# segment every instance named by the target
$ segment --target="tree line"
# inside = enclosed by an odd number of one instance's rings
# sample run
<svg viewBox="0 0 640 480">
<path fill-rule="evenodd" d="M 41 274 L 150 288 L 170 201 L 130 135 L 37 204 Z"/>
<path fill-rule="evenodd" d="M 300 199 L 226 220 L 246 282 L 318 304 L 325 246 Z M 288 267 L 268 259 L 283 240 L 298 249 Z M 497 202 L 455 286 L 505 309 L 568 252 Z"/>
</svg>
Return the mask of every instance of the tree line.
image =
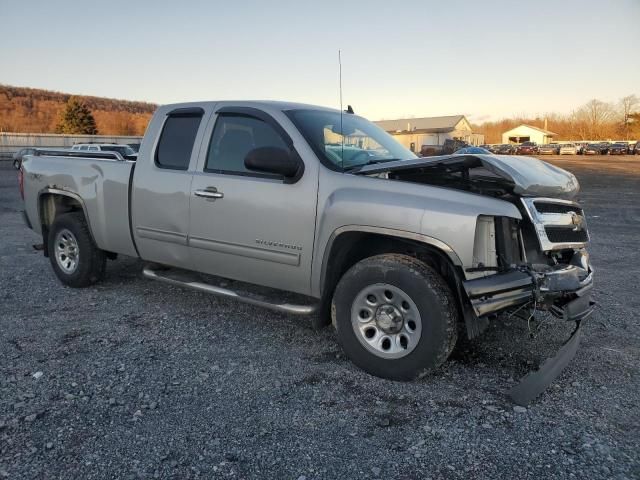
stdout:
<svg viewBox="0 0 640 480">
<path fill-rule="evenodd" d="M 157 105 L 148 103 L 87 96 L 79 96 L 39 89 L 0 85 L 0 131 L 22 133 L 53 133 L 123 135 L 142 135 Z M 500 143 L 502 133 L 523 123 L 549 130 L 557 134 L 557 140 L 607 140 L 611 139 L 640 140 L 640 99 L 635 95 L 628 95 L 615 102 L 609 102 L 593 99 L 569 114 L 548 113 L 542 116 L 530 117 L 522 115 L 473 125 L 474 132 L 485 133 L 485 143 Z"/>
<path fill-rule="evenodd" d="M 550 113 L 540 116 L 532 117 L 521 115 L 496 121 L 491 121 L 473 125 L 474 132 L 485 134 L 485 142 L 491 144 L 502 142 L 502 133 L 519 125 L 526 124 L 541 128 L 545 128 L 557 134 L 556 140 L 640 140 L 640 98 L 635 95 L 628 95 L 615 102 L 606 102 L 596 99 L 591 100 L 569 114 Z"/>
<path fill-rule="evenodd" d="M 86 109 L 93 119 L 96 132 L 107 135 L 142 135 L 157 105 L 148 103 L 89 96 L 78 96 L 46 90 L 0 85 L 0 132 L 35 133 L 86 133 L 84 132 L 72 132 L 74 123 L 69 116 L 69 108 L 85 118 L 81 121 L 91 123 L 81 111 Z M 94 131 L 89 126 L 85 132 Z"/>
</svg>

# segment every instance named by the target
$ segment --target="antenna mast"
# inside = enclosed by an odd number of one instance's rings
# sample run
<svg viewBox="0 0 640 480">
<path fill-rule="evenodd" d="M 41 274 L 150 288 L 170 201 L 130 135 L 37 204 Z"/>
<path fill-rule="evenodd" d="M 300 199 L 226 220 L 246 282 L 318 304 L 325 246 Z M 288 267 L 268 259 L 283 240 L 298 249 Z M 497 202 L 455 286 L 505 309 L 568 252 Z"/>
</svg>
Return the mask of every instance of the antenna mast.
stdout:
<svg viewBox="0 0 640 480">
<path fill-rule="evenodd" d="M 344 115 L 343 107 L 342 84 L 342 70 L 341 55 L 341 51 L 339 48 L 338 52 L 339 70 L 339 89 L 340 111 L 340 123 L 341 145 L 341 168 L 344 169 L 344 142 L 343 119 L 343 113 Z"/>
</svg>

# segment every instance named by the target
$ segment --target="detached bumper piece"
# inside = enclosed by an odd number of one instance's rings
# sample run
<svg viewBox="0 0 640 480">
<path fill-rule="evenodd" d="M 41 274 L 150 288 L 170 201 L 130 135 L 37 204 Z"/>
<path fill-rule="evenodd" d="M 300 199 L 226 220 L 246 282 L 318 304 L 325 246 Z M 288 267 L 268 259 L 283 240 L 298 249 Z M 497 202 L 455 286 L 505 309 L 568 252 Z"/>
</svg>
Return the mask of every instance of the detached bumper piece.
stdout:
<svg viewBox="0 0 640 480">
<path fill-rule="evenodd" d="M 580 327 L 581 321 L 593 313 L 595 305 L 590 296 L 593 285 L 593 274 L 590 266 L 585 262 L 584 267 L 576 265 L 566 265 L 521 271 L 516 270 L 469 281 L 463 283 L 464 288 L 478 317 L 534 302 L 540 307 L 547 310 L 560 319 L 577 323 L 575 331 L 554 357 L 546 360 L 538 371 L 530 373 L 515 387 L 509 391 L 510 398 L 518 405 L 527 405 L 546 389 L 575 356 L 579 345 L 581 332 Z"/>
<path fill-rule="evenodd" d="M 547 359 L 543 364 L 538 371 L 527 374 L 520 382 L 507 393 L 514 403 L 522 406 L 526 406 L 545 390 L 565 368 L 575 356 L 580 342 L 581 334 L 580 322 L 571 336 L 554 357 Z"/>
<path fill-rule="evenodd" d="M 29 229 L 33 229 L 32 225 L 26 212 L 24 210 L 21 212 L 23 220 L 25 224 Z"/>
</svg>

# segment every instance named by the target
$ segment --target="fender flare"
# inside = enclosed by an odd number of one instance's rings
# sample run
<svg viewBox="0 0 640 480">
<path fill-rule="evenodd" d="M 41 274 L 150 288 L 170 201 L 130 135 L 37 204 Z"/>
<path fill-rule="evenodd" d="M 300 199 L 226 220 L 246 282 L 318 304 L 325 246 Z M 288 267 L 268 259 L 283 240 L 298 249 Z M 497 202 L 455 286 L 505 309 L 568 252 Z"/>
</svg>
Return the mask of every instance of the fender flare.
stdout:
<svg viewBox="0 0 640 480">
<path fill-rule="evenodd" d="M 343 233 L 351 232 L 374 233 L 396 238 L 415 241 L 429 245 L 436 248 L 441 251 L 447 256 L 454 266 L 462 268 L 463 264 L 456 252 L 447 244 L 438 239 L 422 234 L 401 230 L 380 227 L 361 225 L 345 225 L 334 230 L 326 244 L 323 253 L 322 264 L 318 286 L 318 290 L 322 293 L 323 287 L 326 280 L 327 270 L 331 249 L 336 238 Z"/>
<path fill-rule="evenodd" d="M 79 203 L 82 209 L 91 235 L 95 242 L 95 238 L 86 206 L 82 198 L 77 193 L 58 188 L 49 187 L 45 187 L 38 192 L 37 199 L 37 206 L 38 220 L 42 226 L 43 222 L 42 201 L 42 195 L 54 195 L 65 196 L 73 199 Z"/>
</svg>

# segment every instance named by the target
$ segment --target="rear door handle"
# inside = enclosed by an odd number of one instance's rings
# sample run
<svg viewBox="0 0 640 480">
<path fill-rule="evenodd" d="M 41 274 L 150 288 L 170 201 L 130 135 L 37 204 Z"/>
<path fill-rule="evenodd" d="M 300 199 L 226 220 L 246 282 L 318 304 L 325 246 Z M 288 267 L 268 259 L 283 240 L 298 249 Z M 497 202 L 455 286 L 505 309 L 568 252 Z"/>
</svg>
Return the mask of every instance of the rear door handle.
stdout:
<svg viewBox="0 0 640 480">
<path fill-rule="evenodd" d="M 197 190 L 194 192 L 195 196 L 207 198 L 216 199 L 223 198 L 224 194 L 221 192 L 217 191 L 217 187 L 207 187 L 206 189 L 202 190 Z"/>
</svg>

